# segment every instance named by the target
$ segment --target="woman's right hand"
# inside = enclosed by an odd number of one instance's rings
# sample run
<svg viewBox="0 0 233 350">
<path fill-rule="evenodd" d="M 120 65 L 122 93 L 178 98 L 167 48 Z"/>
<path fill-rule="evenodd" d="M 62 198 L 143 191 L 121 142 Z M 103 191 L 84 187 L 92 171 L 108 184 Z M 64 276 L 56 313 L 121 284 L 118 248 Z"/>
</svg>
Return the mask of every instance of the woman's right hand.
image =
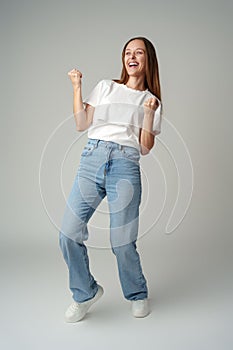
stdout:
<svg viewBox="0 0 233 350">
<path fill-rule="evenodd" d="M 81 83 L 82 73 L 78 70 L 74 68 L 75 69 L 73 69 L 67 73 L 70 78 L 74 89 L 76 88 L 80 88 L 81 87 Z"/>
</svg>

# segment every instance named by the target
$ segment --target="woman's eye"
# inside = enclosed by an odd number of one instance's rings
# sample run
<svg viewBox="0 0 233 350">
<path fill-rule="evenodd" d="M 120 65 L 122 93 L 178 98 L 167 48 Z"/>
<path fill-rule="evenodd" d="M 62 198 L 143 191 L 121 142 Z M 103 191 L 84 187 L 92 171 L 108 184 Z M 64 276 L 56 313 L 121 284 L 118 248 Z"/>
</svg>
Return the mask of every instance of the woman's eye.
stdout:
<svg viewBox="0 0 233 350">
<path fill-rule="evenodd" d="M 135 53 L 139 55 L 143 54 L 143 51 L 138 51 Z"/>
<path fill-rule="evenodd" d="M 125 55 L 130 55 L 130 52 L 126 52 Z"/>
</svg>

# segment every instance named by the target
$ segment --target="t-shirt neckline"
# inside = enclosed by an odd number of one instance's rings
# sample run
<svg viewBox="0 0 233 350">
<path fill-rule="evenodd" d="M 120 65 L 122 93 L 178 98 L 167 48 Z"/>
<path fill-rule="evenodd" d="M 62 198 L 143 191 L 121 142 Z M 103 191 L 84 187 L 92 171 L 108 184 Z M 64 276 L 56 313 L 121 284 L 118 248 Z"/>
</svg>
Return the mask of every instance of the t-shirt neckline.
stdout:
<svg viewBox="0 0 233 350">
<path fill-rule="evenodd" d="M 139 90 L 128 87 L 126 84 L 120 83 L 118 83 L 114 81 L 112 82 L 114 83 L 122 86 L 128 90 L 138 93 L 145 93 L 149 91 L 148 89 L 144 90 Z"/>
</svg>

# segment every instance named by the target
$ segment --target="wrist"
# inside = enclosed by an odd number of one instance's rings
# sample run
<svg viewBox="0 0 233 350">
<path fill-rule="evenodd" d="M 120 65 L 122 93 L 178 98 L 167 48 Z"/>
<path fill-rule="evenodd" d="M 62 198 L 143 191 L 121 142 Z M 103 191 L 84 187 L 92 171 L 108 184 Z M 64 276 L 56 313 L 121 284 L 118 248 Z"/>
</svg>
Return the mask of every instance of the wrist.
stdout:
<svg viewBox="0 0 233 350">
<path fill-rule="evenodd" d="M 148 119 L 153 119 L 154 117 L 154 112 L 156 111 L 152 110 L 149 110 L 151 111 L 147 111 L 144 113 L 144 117 L 146 117 Z"/>
<path fill-rule="evenodd" d="M 79 86 L 73 86 L 73 92 L 76 93 L 81 91 L 81 85 Z"/>
</svg>

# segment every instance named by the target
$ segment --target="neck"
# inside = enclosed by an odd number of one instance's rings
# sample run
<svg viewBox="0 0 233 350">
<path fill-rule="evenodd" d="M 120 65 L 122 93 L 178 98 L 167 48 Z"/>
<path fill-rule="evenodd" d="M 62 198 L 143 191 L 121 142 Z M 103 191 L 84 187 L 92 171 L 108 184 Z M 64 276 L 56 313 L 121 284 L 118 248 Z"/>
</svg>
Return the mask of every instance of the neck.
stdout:
<svg viewBox="0 0 233 350">
<path fill-rule="evenodd" d="M 126 84 L 126 86 L 133 89 L 138 90 L 144 91 L 145 89 L 145 83 L 144 85 L 145 77 L 143 76 L 141 77 L 137 77 L 129 76 L 129 78 Z"/>
</svg>

